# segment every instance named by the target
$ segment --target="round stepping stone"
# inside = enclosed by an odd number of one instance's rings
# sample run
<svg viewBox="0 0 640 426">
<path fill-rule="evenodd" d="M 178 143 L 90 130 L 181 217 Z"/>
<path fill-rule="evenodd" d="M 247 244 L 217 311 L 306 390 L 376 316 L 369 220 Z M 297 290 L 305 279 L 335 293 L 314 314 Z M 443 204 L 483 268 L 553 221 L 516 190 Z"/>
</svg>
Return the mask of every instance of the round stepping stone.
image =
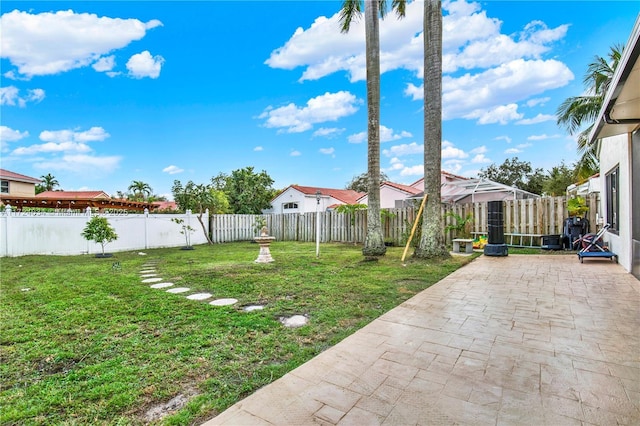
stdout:
<svg viewBox="0 0 640 426">
<path fill-rule="evenodd" d="M 147 278 L 142 280 L 142 283 L 156 283 L 162 281 L 162 278 L 157 277 L 155 278 Z"/>
<path fill-rule="evenodd" d="M 209 298 L 213 295 L 209 293 L 197 293 L 195 294 L 194 294 L 187 296 L 187 299 L 192 300 L 204 300 Z"/>
<path fill-rule="evenodd" d="M 248 305 L 250 306 L 246 306 L 242 309 L 246 312 L 250 312 L 264 309 L 264 306 L 262 305 Z"/>
<path fill-rule="evenodd" d="M 164 283 L 160 283 L 151 285 L 150 288 L 159 289 L 160 289 L 173 286 L 175 284 L 167 282 L 166 282 Z"/>
<path fill-rule="evenodd" d="M 222 299 L 218 299 L 208 303 L 211 305 L 216 306 L 225 306 L 232 305 L 238 302 L 238 300 L 233 298 L 224 298 Z"/>
<path fill-rule="evenodd" d="M 152 273 L 148 274 L 141 274 L 140 277 L 143 278 L 147 278 L 156 277 L 159 275 L 156 273 Z"/>
<path fill-rule="evenodd" d="M 287 327 L 294 328 L 303 326 L 307 324 L 308 320 L 307 316 L 301 315 L 294 315 L 294 316 L 287 318 L 280 318 L 280 320 L 283 325 Z"/>
<path fill-rule="evenodd" d="M 151 273 L 155 273 L 157 271 L 154 269 L 143 269 L 145 270 L 141 270 L 140 273 L 141 274 Z"/>
<path fill-rule="evenodd" d="M 167 290 L 168 293 L 173 293 L 177 294 L 178 293 L 182 293 L 190 291 L 190 289 L 189 288 L 181 287 L 177 287 L 179 288 L 175 288 Z"/>
</svg>

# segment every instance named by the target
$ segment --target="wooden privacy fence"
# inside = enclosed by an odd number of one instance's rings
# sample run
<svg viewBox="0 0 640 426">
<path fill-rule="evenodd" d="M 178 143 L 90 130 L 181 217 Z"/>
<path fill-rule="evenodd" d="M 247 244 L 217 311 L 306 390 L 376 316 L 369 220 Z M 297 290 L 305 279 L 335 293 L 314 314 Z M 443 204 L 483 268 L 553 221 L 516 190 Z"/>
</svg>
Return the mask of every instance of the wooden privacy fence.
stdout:
<svg viewBox="0 0 640 426">
<path fill-rule="evenodd" d="M 211 215 L 210 224 L 212 241 L 216 243 L 251 240 L 260 233 L 256 225 L 264 219 L 270 235 L 281 241 L 316 241 L 316 217 L 320 214 L 320 241 L 363 243 L 366 237 L 367 217 L 367 210 L 360 210 L 353 214 L 330 211 L 299 214 L 294 213 L 259 215 Z M 545 197 L 537 199 L 504 201 L 503 208 L 506 242 L 512 245 L 540 245 L 540 236 L 551 234 L 562 234 L 564 221 L 568 216 L 565 197 Z M 416 217 L 417 208 L 408 207 L 396 209 L 385 209 L 389 212 L 382 216 L 382 224 L 385 241 L 397 245 L 405 245 L 407 236 Z M 457 224 L 457 218 L 446 213 L 450 212 L 463 219 L 469 214 L 473 215 L 467 230 L 473 235 L 486 235 L 488 230 L 487 221 L 488 215 L 486 202 L 465 204 L 442 205 L 442 213 L 445 226 Z M 590 223 L 590 232 L 596 232 L 596 223 L 599 213 L 599 198 L 595 195 L 585 197 L 589 208 L 587 218 Z M 445 232 L 447 243 L 456 236 L 454 231 Z"/>
</svg>

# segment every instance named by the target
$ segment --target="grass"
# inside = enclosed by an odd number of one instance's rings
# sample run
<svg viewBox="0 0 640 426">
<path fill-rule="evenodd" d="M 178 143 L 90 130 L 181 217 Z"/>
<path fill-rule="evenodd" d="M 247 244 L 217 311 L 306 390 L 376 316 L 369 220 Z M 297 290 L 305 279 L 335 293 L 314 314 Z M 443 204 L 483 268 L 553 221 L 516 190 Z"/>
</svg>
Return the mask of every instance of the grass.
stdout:
<svg viewBox="0 0 640 426">
<path fill-rule="evenodd" d="M 402 248 L 389 248 L 387 255 L 378 262 L 364 262 L 359 248 L 352 245 L 322 244 L 320 260 L 315 258 L 315 245 L 309 243 L 277 242 L 271 245 L 275 264 L 255 264 L 259 246 L 248 242 L 196 247 L 193 251 L 170 249 L 147 250 L 144 257 L 135 252 L 118 253 L 109 259 L 97 259 L 91 256 L 33 256 L 0 259 L 2 313 L 0 343 L 0 424 L 191 424 L 204 421 L 325 350 L 395 306 L 470 261 L 473 257 L 456 257 L 442 261 L 408 261 L 405 267 L 400 263 Z M 164 280 L 193 289 L 190 293 L 209 292 L 216 298 L 237 297 L 239 304 L 228 307 L 213 307 L 205 301 L 195 301 L 141 284 L 140 272 L 150 260 L 158 261 L 156 269 Z M 183 407 L 159 420 L 146 416 L 149 409 L 160 406 L 178 395 L 189 401 Z M 309 324 L 295 329 L 282 326 L 278 318 L 296 314 L 308 315 Z M 244 312 L 242 305 L 263 304 L 264 310 Z M 119 261 L 121 269 L 111 267 Z"/>
</svg>

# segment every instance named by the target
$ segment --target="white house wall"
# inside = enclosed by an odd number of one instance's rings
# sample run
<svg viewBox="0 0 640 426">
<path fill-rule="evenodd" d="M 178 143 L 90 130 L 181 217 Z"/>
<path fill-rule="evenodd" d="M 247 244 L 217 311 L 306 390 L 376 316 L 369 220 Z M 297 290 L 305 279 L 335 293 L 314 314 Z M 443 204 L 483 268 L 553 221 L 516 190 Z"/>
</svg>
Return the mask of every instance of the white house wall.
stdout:
<svg viewBox="0 0 640 426">
<path fill-rule="evenodd" d="M 411 195 L 405 192 L 398 189 L 390 186 L 385 185 L 380 188 L 380 208 L 387 209 L 392 208 L 396 208 L 396 201 L 404 200 Z M 368 196 L 363 196 L 359 201 L 359 203 L 368 205 Z"/>
<path fill-rule="evenodd" d="M 631 255 L 632 251 L 631 244 L 631 177 L 630 173 L 631 167 L 631 143 L 629 134 L 624 134 L 603 139 L 600 154 L 600 169 L 602 178 L 601 201 L 601 211 L 606 213 L 607 199 L 606 176 L 615 166 L 619 164 L 619 231 L 618 235 L 609 232 L 604 236 L 610 248 L 618 257 L 618 261 L 627 271 L 631 271 Z"/>
</svg>

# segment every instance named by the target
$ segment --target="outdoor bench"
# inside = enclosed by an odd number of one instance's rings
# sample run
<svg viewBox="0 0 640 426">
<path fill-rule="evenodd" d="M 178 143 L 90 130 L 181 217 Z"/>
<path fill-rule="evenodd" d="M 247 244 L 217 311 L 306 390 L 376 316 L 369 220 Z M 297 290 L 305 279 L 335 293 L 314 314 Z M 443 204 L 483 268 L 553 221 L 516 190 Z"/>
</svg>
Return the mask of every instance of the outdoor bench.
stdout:
<svg viewBox="0 0 640 426">
<path fill-rule="evenodd" d="M 467 239 L 457 238 L 452 240 L 453 242 L 453 252 L 458 253 L 460 252 L 460 245 L 464 243 L 465 249 L 464 253 L 473 253 L 473 239 Z"/>
</svg>

